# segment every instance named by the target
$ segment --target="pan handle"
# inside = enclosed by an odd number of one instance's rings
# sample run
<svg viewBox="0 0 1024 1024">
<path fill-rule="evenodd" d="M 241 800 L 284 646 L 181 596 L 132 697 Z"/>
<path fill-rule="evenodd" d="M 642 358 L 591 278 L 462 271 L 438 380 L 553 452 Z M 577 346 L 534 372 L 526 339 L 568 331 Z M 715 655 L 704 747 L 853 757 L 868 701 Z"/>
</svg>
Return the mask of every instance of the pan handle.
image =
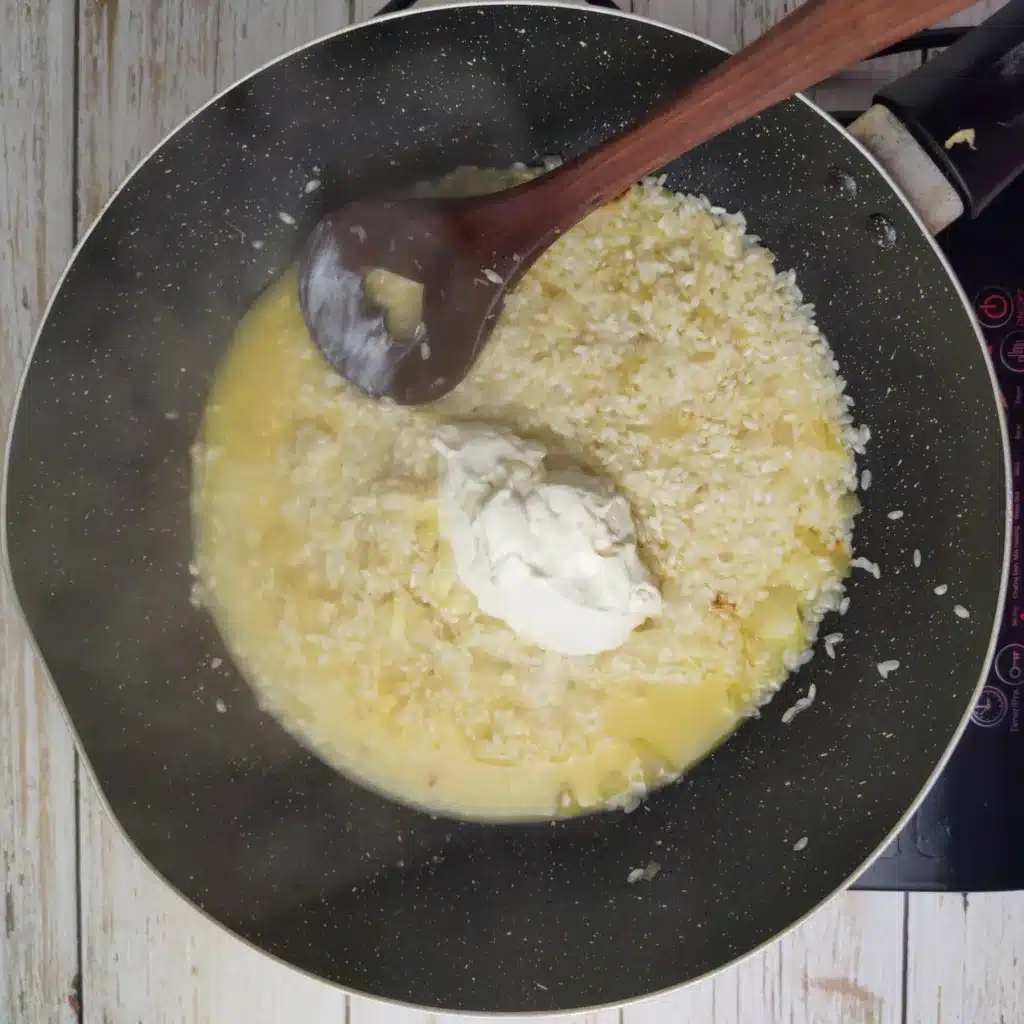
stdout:
<svg viewBox="0 0 1024 1024">
<path fill-rule="evenodd" d="M 388 0 L 372 17 L 378 17 L 408 10 L 416 3 L 416 0 Z M 623 10 L 620 6 L 612 0 L 588 0 L 588 3 L 592 6 L 614 10 Z"/>
<path fill-rule="evenodd" d="M 849 130 L 869 148 L 892 175 L 933 232 L 941 230 L 964 212 L 974 218 L 1024 170 L 1024 0 L 1011 1 L 936 57 L 879 92 L 874 104 Z"/>
</svg>

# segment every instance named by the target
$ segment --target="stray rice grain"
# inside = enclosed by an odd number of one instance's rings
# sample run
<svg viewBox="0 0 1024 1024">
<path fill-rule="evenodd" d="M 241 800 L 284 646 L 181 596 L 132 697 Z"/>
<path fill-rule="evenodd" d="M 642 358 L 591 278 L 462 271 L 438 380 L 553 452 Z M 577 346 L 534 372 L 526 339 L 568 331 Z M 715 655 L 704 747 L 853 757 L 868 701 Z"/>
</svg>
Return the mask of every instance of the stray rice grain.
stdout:
<svg viewBox="0 0 1024 1024">
<path fill-rule="evenodd" d="M 642 868 L 635 868 L 630 871 L 627 877 L 627 884 L 633 884 L 640 881 L 651 881 L 661 872 L 661 865 L 656 861 L 648 861 L 646 866 Z"/>
<path fill-rule="evenodd" d="M 816 687 L 813 683 L 809 686 L 807 695 L 800 698 L 789 708 L 784 712 L 781 718 L 782 724 L 787 725 L 799 714 L 811 706 L 814 702 L 816 695 Z"/>
<path fill-rule="evenodd" d="M 859 568 L 868 572 L 878 580 L 881 576 L 881 571 L 880 566 L 876 563 L 871 561 L 865 557 L 856 557 L 850 563 L 852 568 Z"/>
</svg>

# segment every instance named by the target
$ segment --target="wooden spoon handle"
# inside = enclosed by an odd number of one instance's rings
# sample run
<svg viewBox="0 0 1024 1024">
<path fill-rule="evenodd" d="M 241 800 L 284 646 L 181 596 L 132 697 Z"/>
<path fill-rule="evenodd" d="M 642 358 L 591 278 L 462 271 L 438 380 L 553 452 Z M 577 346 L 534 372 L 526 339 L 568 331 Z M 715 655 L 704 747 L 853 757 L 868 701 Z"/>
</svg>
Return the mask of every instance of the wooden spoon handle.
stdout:
<svg viewBox="0 0 1024 1024">
<path fill-rule="evenodd" d="M 613 200 L 634 182 L 691 149 L 799 91 L 812 86 L 894 42 L 923 29 L 970 5 L 970 0 L 809 0 L 753 43 L 706 74 L 680 96 L 662 106 L 638 126 L 574 160 L 536 183 L 526 218 L 547 217 L 556 231 L 568 229 L 591 210 Z M 530 235 L 530 224 L 521 223 L 511 228 L 517 234 Z"/>
</svg>

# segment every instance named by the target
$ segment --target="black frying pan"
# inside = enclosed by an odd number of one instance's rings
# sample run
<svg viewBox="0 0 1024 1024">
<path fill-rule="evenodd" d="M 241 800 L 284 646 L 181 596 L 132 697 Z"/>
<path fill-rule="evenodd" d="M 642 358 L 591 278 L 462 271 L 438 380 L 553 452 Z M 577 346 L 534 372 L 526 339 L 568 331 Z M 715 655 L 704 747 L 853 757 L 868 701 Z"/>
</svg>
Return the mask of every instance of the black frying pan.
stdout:
<svg viewBox="0 0 1024 1024">
<path fill-rule="evenodd" d="M 1008 491 L 1005 440 L 992 374 L 967 305 L 937 248 L 876 164 L 831 121 L 801 99 L 785 103 L 667 167 L 669 184 L 742 212 L 811 299 L 873 437 L 864 465 L 875 476 L 856 530 L 857 551 L 882 564 L 881 580 L 855 573 L 840 658 L 815 658 L 765 712 L 679 782 L 655 794 L 633 815 L 610 813 L 549 825 L 491 826 L 440 819 L 396 804 L 331 771 L 258 709 L 207 614 L 190 606 L 189 457 L 212 374 L 237 320 L 270 278 L 293 259 L 308 227 L 341 200 L 437 176 L 462 164 L 502 166 L 552 153 L 573 154 L 627 125 L 723 58 L 711 44 L 657 24 L 596 9 L 508 4 L 435 9 L 369 23 L 298 50 L 221 95 L 161 146 L 130 178 L 81 245 L 50 306 L 25 377 L 9 448 L 6 484 L 6 555 L 25 615 L 109 806 L 138 851 L 180 892 L 230 929 L 290 963 L 360 992 L 432 1007 L 482 1011 L 558 1011 L 625 1000 L 692 980 L 771 940 L 851 879 L 907 815 L 959 734 L 989 657 L 1005 578 Z M 972 160 L 943 148 L 928 127 L 935 111 L 915 100 L 902 113 L 938 159 Z M 779 714 L 813 681 L 818 703 L 786 728 Z M 627 886 L 628 871 L 656 859 L 663 871 L 651 882 Z M 971 616 L 960 620 L 931 591 L 945 582 Z M 325 187 L 299 203 L 311 166 L 320 165 Z M 962 166 L 957 188 L 971 202 L 973 177 Z M 883 680 L 875 663 L 892 657 L 902 668 Z M 1020 17 L 999 31 L 1020 43 Z M 297 229 L 279 221 L 279 209 L 299 215 Z"/>
</svg>

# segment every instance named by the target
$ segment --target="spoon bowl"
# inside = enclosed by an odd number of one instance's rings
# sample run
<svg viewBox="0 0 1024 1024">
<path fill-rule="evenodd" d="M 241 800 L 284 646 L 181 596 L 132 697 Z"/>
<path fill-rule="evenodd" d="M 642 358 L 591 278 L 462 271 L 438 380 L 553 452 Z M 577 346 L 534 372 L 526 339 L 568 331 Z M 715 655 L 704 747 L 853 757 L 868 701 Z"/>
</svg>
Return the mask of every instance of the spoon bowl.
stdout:
<svg viewBox="0 0 1024 1024">
<path fill-rule="evenodd" d="M 300 266 L 300 301 L 307 326 L 329 363 L 347 379 L 372 397 L 388 397 L 400 404 L 421 404 L 438 399 L 455 387 L 472 367 L 501 309 L 504 291 L 521 273 L 522 258 L 484 253 L 471 232 L 477 199 L 402 199 L 353 203 L 321 220 L 310 236 Z M 364 287 L 368 274 L 381 269 L 423 286 L 420 323 L 412 336 L 400 337 L 389 332 L 385 310 L 376 305 Z"/>
</svg>

